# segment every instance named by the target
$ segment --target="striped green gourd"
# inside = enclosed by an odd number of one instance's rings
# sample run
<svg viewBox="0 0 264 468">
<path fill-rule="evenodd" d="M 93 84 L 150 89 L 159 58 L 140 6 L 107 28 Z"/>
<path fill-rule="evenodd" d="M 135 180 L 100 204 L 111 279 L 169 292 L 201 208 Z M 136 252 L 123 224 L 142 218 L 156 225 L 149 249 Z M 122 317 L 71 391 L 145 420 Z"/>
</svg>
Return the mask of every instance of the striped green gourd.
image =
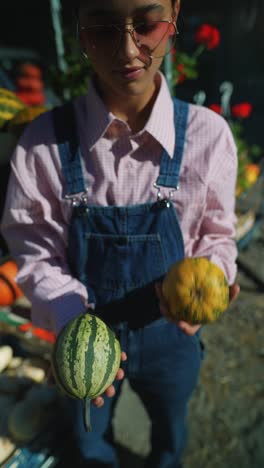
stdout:
<svg viewBox="0 0 264 468">
<path fill-rule="evenodd" d="M 121 356 L 121 352 L 120 345 L 113 332 L 101 319 L 88 313 L 79 316 L 67 324 L 58 335 L 53 351 L 51 361 L 54 377 L 60 389 L 70 396 L 84 401 L 84 424 L 87 431 L 91 430 L 90 417 L 90 401 L 103 393 L 114 381 L 120 364 Z"/>
<path fill-rule="evenodd" d="M 3 88 L 0 88 L 0 128 L 8 121 L 12 119 L 15 114 L 26 107 L 24 103 L 18 99 L 16 95 L 13 92 Z"/>
</svg>

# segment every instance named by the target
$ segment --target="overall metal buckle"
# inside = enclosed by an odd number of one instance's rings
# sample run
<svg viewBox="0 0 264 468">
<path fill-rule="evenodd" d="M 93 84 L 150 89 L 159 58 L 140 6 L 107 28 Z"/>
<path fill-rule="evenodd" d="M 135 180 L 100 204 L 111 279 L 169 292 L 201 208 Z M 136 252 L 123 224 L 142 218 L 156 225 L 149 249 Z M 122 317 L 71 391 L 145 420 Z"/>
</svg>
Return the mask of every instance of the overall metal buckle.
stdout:
<svg viewBox="0 0 264 468">
<path fill-rule="evenodd" d="M 169 195 L 168 197 L 164 197 L 162 196 L 161 187 L 155 182 L 153 185 L 153 186 L 157 191 L 158 189 L 157 197 L 157 201 L 159 202 L 163 201 L 167 207 L 169 207 L 176 191 L 179 191 L 179 185 L 178 185 L 175 187 L 170 189 L 168 193 Z"/>
<path fill-rule="evenodd" d="M 85 206 L 88 204 L 88 198 L 87 196 L 88 192 L 88 188 L 86 187 L 85 191 L 80 193 L 68 195 L 65 195 L 65 199 L 70 200 L 72 204 L 72 207 Z"/>
</svg>

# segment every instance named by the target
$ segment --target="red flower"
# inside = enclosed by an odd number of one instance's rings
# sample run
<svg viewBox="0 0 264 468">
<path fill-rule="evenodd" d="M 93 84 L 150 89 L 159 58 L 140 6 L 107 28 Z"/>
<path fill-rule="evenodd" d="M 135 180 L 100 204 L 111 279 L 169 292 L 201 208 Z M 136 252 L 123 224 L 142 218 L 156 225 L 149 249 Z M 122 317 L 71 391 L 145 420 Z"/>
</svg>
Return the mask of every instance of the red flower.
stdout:
<svg viewBox="0 0 264 468">
<path fill-rule="evenodd" d="M 220 31 L 216 28 L 208 24 L 202 24 L 196 33 L 195 37 L 195 41 L 199 44 L 203 44 L 204 45 L 209 49 L 213 49 L 217 47 L 219 45 L 220 41 Z"/>
<path fill-rule="evenodd" d="M 247 118 L 249 117 L 251 113 L 253 108 L 252 104 L 245 102 L 246 103 L 242 103 L 232 106 L 231 111 L 233 116 L 239 118 Z"/>
<path fill-rule="evenodd" d="M 179 71 L 179 76 L 177 82 L 177 84 L 181 84 L 186 80 L 187 76 L 185 72 L 184 73 L 185 67 L 185 65 L 183 64 L 178 64 L 177 67 L 178 73 Z"/>
<path fill-rule="evenodd" d="M 219 114 L 222 114 L 222 109 L 221 105 L 217 104 L 212 104 L 209 106 L 209 110 L 210 109 L 215 112 Z"/>
<path fill-rule="evenodd" d="M 178 64 L 177 66 L 177 70 L 181 73 L 184 71 L 185 67 L 185 65 L 183 64 Z"/>
</svg>

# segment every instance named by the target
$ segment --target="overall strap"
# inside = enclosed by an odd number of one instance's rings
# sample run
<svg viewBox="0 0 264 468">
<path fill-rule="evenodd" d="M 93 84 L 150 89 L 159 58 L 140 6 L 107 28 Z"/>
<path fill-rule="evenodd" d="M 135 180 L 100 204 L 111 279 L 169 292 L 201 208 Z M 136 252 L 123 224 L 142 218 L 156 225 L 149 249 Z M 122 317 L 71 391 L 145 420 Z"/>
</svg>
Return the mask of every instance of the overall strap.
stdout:
<svg viewBox="0 0 264 468">
<path fill-rule="evenodd" d="M 58 146 L 59 153 L 66 185 L 66 191 L 65 195 L 69 196 L 86 191 L 81 163 L 81 158 L 79 140 L 77 132 L 73 103 L 69 102 L 59 107 L 53 108 L 53 119 L 56 139 Z"/>
<path fill-rule="evenodd" d="M 176 138 L 176 142 L 174 154 L 172 159 L 164 149 L 164 151 L 161 158 L 160 173 L 156 183 L 158 186 L 173 187 L 175 188 L 178 187 L 178 183 L 180 170 L 184 151 L 184 146 L 187 126 L 189 110 L 189 104 L 185 102 L 178 99 L 173 99 L 174 107 L 174 122 Z"/>
</svg>

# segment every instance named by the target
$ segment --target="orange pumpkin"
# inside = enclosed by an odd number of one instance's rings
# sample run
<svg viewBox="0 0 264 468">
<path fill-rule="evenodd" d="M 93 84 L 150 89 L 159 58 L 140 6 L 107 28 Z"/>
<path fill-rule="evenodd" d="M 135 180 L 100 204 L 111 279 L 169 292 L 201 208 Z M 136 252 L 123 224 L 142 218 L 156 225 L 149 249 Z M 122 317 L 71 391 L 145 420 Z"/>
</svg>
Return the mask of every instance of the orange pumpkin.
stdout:
<svg viewBox="0 0 264 468">
<path fill-rule="evenodd" d="M 260 167 L 256 164 L 247 164 L 245 170 L 246 168 L 246 179 L 250 186 L 254 184 L 257 180 L 259 176 L 260 172 Z"/>
<path fill-rule="evenodd" d="M 43 78 L 42 77 L 42 73 L 41 69 L 37 65 L 30 63 L 24 63 L 22 64 L 21 64 L 18 71 L 19 73 L 19 75 L 31 77 L 39 79 Z"/>
<path fill-rule="evenodd" d="M 187 258 L 172 265 L 165 277 L 162 284 L 162 292 L 168 304 L 169 312 L 169 318 L 176 322 L 183 320 L 191 324 L 202 324 L 215 321 L 227 308 L 229 303 L 229 289 L 227 281 L 223 272 L 220 268 L 205 258 Z"/>
<path fill-rule="evenodd" d="M 34 77 L 26 76 L 22 76 L 17 78 L 16 82 L 17 88 L 20 91 L 31 90 L 33 91 L 42 92 L 44 88 L 44 83 L 39 79 Z"/>
<path fill-rule="evenodd" d="M 17 264 L 13 260 L 9 260 L 0 266 L 0 306 L 7 306 L 11 305 L 19 298 L 23 296 L 23 292 L 21 290 L 17 285 L 15 280 L 18 270 Z"/>
</svg>

